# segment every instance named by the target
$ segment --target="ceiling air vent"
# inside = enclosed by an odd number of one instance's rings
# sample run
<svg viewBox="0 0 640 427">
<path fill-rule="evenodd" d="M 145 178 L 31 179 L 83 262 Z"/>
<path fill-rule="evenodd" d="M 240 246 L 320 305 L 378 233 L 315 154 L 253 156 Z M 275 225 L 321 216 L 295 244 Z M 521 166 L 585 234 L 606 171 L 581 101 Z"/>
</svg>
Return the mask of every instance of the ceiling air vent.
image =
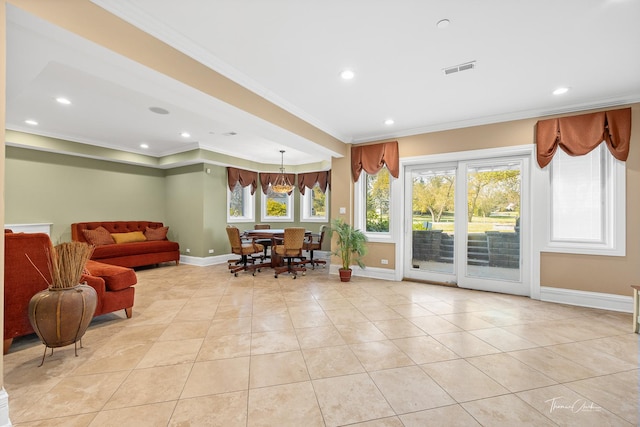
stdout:
<svg viewBox="0 0 640 427">
<path fill-rule="evenodd" d="M 474 69 L 476 65 L 476 61 L 473 61 L 465 63 L 449 67 L 443 69 L 445 75 L 449 75 L 455 73 L 472 69 Z"/>
</svg>

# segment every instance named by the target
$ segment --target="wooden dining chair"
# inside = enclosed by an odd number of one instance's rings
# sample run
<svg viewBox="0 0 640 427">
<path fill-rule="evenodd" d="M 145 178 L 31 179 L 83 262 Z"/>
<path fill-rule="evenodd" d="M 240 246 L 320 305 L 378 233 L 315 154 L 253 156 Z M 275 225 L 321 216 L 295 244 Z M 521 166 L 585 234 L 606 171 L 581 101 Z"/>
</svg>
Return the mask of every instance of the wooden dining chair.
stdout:
<svg viewBox="0 0 640 427">
<path fill-rule="evenodd" d="M 264 249 L 263 245 L 256 243 L 254 239 L 248 240 L 242 240 L 239 229 L 234 226 L 227 226 L 226 229 L 232 253 L 241 256 L 239 260 L 230 261 L 228 267 L 233 274 L 237 277 L 239 271 L 251 271 L 254 276 L 255 276 L 257 270 L 259 273 L 261 267 L 269 265 L 265 263 L 262 263 L 263 259 L 262 253 Z M 259 258 L 253 256 L 259 254 Z"/>
<path fill-rule="evenodd" d="M 286 263 L 284 266 L 276 267 L 274 276 L 276 279 L 281 272 L 288 272 L 295 280 L 298 272 L 302 272 L 303 276 L 306 269 L 300 262 L 304 262 L 305 258 L 302 253 L 306 229 L 301 227 L 284 228 L 284 237 L 281 244 L 277 244 L 271 247 L 276 254 L 285 259 Z M 296 259 L 300 260 L 299 262 L 295 262 Z"/>
<path fill-rule="evenodd" d="M 269 239 L 261 238 L 263 239 L 258 239 L 257 238 L 256 243 L 261 244 L 264 246 L 264 257 L 267 259 L 268 255 L 267 251 L 271 245 L 272 241 L 273 240 Z M 260 224 L 256 224 L 254 227 L 255 231 L 256 230 L 270 229 L 271 228 L 270 224 L 266 224 L 262 223 Z"/>
<path fill-rule="evenodd" d="M 321 250 L 325 234 L 328 227 L 326 225 L 322 225 L 318 234 L 310 234 L 305 240 L 303 246 L 303 250 L 309 252 L 309 259 L 304 262 L 310 264 L 312 269 L 315 269 L 315 265 L 326 265 L 326 260 L 322 260 L 314 259 L 314 250 Z"/>
</svg>

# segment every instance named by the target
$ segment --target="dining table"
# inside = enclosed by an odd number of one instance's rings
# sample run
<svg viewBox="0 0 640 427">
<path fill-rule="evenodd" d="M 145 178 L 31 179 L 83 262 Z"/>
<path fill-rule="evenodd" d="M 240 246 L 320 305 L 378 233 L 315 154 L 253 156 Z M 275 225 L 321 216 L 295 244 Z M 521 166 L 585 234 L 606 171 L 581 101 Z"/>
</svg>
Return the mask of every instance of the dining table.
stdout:
<svg viewBox="0 0 640 427">
<path fill-rule="evenodd" d="M 273 249 L 273 247 L 275 244 L 275 240 L 284 238 L 285 229 L 277 229 L 271 228 L 269 229 L 257 229 L 247 230 L 243 232 L 243 236 L 247 238 L 258 239 L 268 239 L 272 241 L 271 245 L 272 247 L 270 259 L 270 263 L 271 267 L 277 267 L 283 265 L 283 258 L 277 255 Z M 305 232 L 305 238 L 311 235 L 313 231 L 307 230 Z"/>
</svg>

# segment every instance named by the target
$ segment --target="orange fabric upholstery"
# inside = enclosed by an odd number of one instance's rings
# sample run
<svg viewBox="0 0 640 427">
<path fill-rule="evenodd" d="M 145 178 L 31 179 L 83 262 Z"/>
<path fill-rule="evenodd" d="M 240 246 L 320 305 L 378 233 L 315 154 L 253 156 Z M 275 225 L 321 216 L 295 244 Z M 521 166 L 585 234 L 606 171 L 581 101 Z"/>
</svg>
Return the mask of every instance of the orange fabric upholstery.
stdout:
<svg viewBox="0 0 640 427">
<path fill-rule="evenodd" d="M 5 282 L 4 303 L 4 353 L 6 354 L 14 338 L 34 333 L 28 318 L 28 305 L 32 296 L 48 287 L 51 277 L 48 265 L 48 251 L 51 247 L 49 236 L 43 233 L 5 233 L 5 265 L 4 278 Z M 79 279 L 95 289 L 98 299 L 95 316 L 124 309 L 127 317 L 131 317 L 135 291 L 133 287 L 138 281 L 134 271 L 128 268 L 107 265 L 89 260 L 86 267 L 89 274 L 85 274 Z"/>
<path fill-rule="evenodd" d="M 92 259 L 103 263 L 127 267 L 136 267 L 174 261 L 178 264 L 180 259 L 179 243 L 170 241 L 166 239 L 160 240 L 149 240 L 142 242 L 134 242 L 119 244 L 97 245 L 92 255 Z M 83 230 L 94 230 L 100 227 L 104 228 L 110 233 L 146 232 L 147 228 L 158 229 L 164 227 L 163 223 L 147 221 L 104 221 L 100 222 L 85 222 L 71 224 L 72 240 L 83 242 L 87 241 Z"/>
</svg>

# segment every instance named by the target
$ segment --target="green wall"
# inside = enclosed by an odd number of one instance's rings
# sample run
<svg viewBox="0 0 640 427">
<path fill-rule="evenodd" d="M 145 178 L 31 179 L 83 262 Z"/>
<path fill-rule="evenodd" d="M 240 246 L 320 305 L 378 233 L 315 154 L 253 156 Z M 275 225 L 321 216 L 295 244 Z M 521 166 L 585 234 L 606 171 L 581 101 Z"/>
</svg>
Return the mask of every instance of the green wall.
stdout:
<svg viewBox="0 0 640 427">
<path fill-rule="evenodd" d="M 71 240 L 70 225 L 75 222 L 110 220 L 141 220 L 160 221 L 169 226 L 169 239 L 179 242 L 182 255 L 205 258 L 229 254 L 230 248 L 225 230 L 227 223 L 226 209 L 227 179 L 226 167 L 201 163 L 164 170 L 153 167 L 126 164 L 12 146 L 6 146 L 6 196 L 5 223 L 52 223 L 52 242 L 57 243 Z M 296 189 L 293 199 L 295 214 L 293 223 L 271 223 L 272 227 L 301 226 L 317 232 L 322 224 L 300 222 L 300 196 Z M 260 188 L 256 193 L 256 223 L 260 221 Z M 237 223 L 241 230 L 253 228 L 254 223 Z"/>
<path fill-rule="evenodd" d="M 204 220 L 202 229 L 203 241 L 205 251 L 202 256 L 216 256 L 230 253 L 230 247 L 225 229 L 227 222 L 226 214 L 227 192 L 227 176 L 226 167 L 218 166 L 205 165 L 203 200 L 204 216 Z M 208 253 L 209 249 L 214 249 L 213 255 Z M 209 173 L 205 172 L 209 169 Z"/>
<path fill-rule="evenodd" d="M 51 237 L 54 243 L 71 240 L 71 224 L 75 222 L 109 220 L 145 220 L 165 222 L 165 201 L 164 172 L 157 169 L 51 153 L 14 147 L 6 147 L 5 184 L 5 223 L 53 223 Z"/>
<path fill-rule="evenodd" d="M 203 205 L 202 194 L 203 190 L 202 173 L 202 165 L 192 165 L 173 169 L 166 172 L 165 185 L 165 202 L 167 213 L 167 223 L 176 233 L 175 238 L 180 244 L 181 254 L 192 256 L 202 256 L 203 246 L 201 237 L 203 220 Z M 188 248 L 190 252 L 186 253 Z"/>
</svg>

